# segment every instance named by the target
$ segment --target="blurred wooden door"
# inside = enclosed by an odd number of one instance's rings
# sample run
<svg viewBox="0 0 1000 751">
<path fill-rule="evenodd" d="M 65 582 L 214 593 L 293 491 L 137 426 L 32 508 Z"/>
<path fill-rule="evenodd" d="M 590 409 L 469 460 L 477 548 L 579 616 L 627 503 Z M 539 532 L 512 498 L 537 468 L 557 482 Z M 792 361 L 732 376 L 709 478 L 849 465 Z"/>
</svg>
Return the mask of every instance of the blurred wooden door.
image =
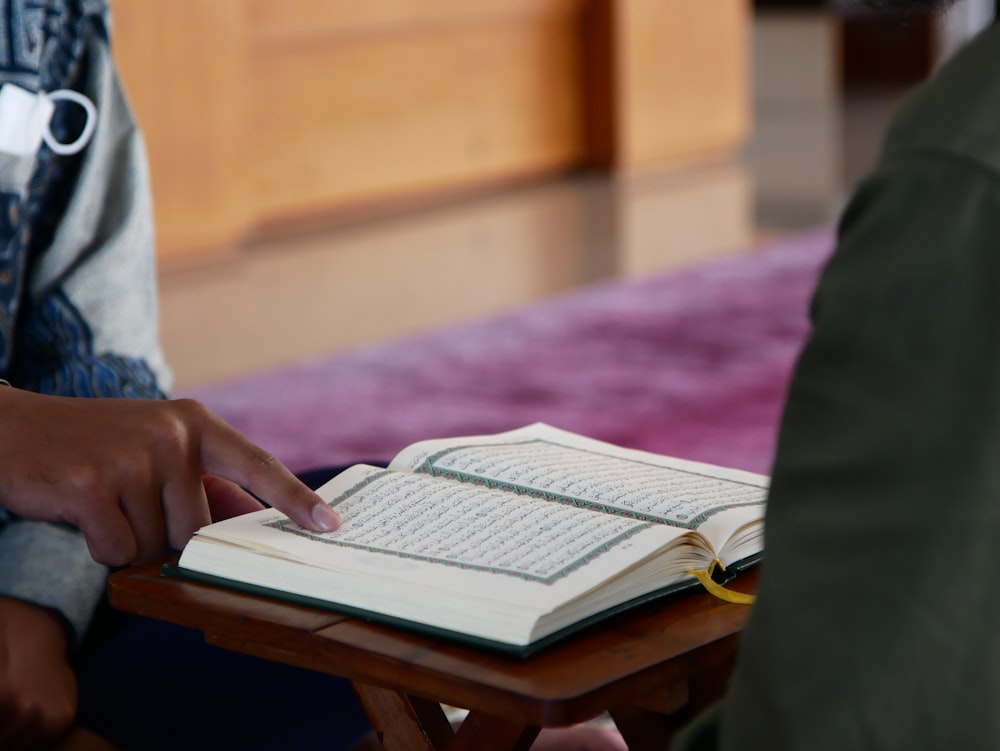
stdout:
<svg viewBox="0 0 1000 751">
<path fill-rule="evenodd" d="M 736 152 L 745 140 L 749 119 L 749 0 L 503 0 L 239 0 L 116 0 L 114 50 L 130 97 L 146 136 L 152 166 L 160 259 L 166 261 L 230 252 L 255 233 L 314 220 L 376 213 L 390 206 L 432 200 L 469 189 L 562 174 L 586 167 L 631 171 Z"/>
</svg>

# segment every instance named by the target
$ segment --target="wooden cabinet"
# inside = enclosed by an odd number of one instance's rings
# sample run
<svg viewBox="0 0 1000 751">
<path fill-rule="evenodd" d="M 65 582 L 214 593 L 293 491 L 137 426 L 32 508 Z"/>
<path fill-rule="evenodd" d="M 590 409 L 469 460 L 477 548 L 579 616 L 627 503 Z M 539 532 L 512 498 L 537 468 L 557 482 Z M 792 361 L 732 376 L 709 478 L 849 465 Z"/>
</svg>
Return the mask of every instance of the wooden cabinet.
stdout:
<svg viewBox="0 0 1000 751">
<path fill-rule="evenodd" d="M 734 151 L 742 145 L 748 124 L 748 7 L 744 0 L 381 0 L 217 0 L 115 0 L 113 47 L 128 93 L 146 137 L 152 167 L 160 258 L 166 261 L 233 250 L 250 237 L 273 226 L 368 212 L 481 186 L 593 167 L 628 171 Z"/>
</svg>

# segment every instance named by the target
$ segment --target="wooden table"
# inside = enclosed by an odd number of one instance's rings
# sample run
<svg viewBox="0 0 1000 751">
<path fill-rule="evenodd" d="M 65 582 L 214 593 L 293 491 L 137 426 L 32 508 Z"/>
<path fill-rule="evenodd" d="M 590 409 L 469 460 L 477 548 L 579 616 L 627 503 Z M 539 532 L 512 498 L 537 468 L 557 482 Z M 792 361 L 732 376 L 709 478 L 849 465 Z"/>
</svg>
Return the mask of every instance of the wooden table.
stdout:
<svg viewBox="0 0 1000 751">
<path fill-rule="evenodd" d="M 308 607 L 289 604 L 160 575 L 159 563 L 119 571 L 110 577 L 110 601 L 116 608 L 203 631 L 209 644 L 350 679 L 385 749 L 413 751 L 490 751 L 528 749 L 541 727 L 574 725 L 608 711 L 633 751 L 666 749 L 674 732 L 723 691 L 749 607 L 724 602 L 704 592 L 683 593 L 618 617 L 523 660 L 423 636 Z M 470 710 L 456 733 L 442 710 L 441 703 Z M 731 587 L 745 592 L 756 589 L 758 571 L 744 572 Z"/>
</svg>

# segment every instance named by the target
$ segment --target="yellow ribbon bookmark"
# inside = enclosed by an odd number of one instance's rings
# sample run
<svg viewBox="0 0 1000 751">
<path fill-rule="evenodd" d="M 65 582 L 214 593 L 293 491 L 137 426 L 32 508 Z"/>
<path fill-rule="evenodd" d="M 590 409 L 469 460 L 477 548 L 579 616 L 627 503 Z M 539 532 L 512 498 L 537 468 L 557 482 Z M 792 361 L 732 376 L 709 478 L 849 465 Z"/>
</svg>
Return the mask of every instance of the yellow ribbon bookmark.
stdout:
<svg viewBox="0 0 1000 751">
<path fill-rule="evenodd" d="M 716 568 L 726 569 L 718 558 L 712 560 L 709 570 L 691 570 L 687 572 L 695 577 L 709 593 L 727 602 L 749 605 L 754 603 L 756 599 L 755 595 L 736 592 L 726 588 L 715 581 L 712 577 Z"/>
</svg>

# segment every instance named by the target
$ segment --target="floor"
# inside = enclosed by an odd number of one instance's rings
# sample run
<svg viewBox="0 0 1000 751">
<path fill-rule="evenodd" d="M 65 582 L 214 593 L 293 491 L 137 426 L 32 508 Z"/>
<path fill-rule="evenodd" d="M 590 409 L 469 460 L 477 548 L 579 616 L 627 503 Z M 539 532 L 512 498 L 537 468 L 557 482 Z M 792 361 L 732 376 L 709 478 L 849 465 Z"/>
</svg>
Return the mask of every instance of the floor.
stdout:
<svg viewBox="0 0 1000 751">
<path fill-rule="evenodd" d="M 175 390 L 208 383 L 501 312 L 608 277 L 650 274 L 750 250 L 776 235 L 833 221 L 855 179 L 869 167 L 899 91 L 841 92 L 837 86 L 829 50 L 835 40 L 826 24 L 795 17 L 788 23 L 755 26 L 755 128 L 745 151 L 729 159 L 682 170 L 627 179 L 581 174 L 466 198 L 441 206 L 259 241 L 234 258 L 195 268 L 165 268 L 161 274 L 161 325 L 164 347 L 175 372 Z M 788 77 L 788 58 L 795 59 L 796 77 Z"/>
</svg>

